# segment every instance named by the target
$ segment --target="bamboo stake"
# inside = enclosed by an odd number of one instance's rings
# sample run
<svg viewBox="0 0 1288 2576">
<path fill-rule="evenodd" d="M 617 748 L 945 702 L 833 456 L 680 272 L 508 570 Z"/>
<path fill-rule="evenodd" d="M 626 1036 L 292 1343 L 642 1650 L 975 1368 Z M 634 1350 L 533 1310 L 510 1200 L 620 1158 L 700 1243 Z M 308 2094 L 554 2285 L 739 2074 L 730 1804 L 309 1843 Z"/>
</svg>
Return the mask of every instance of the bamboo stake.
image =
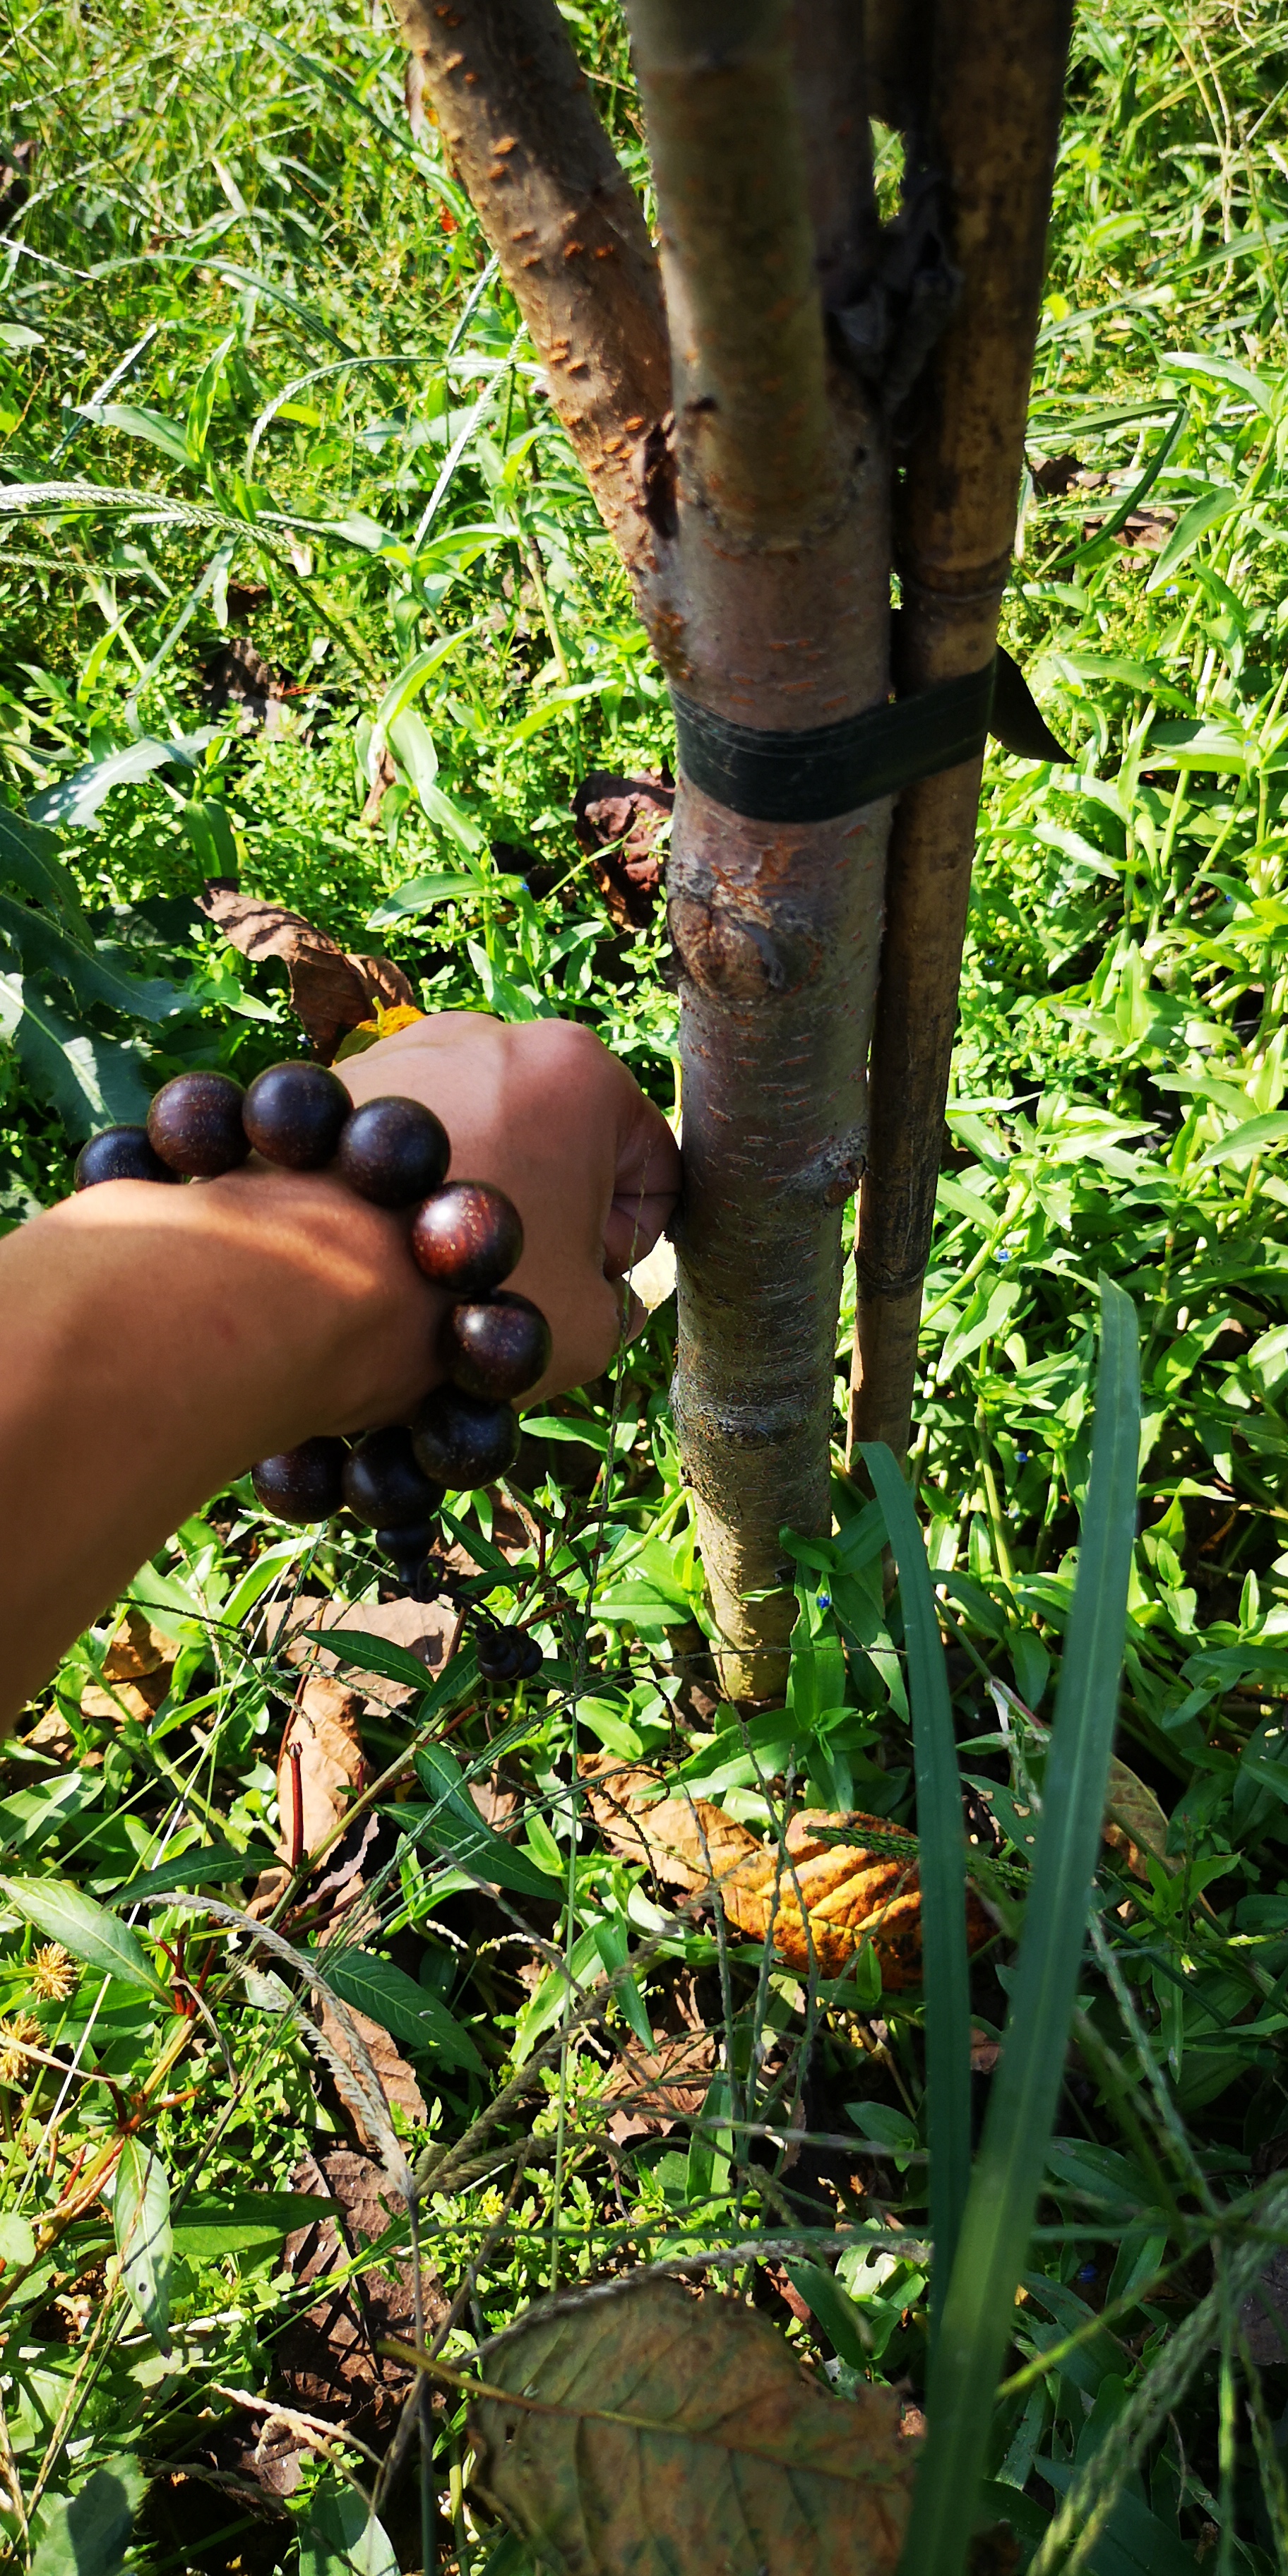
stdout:
<svg viewBox="0 0 1288 2576">
<path fill-rule="evenodd" d="M 994 650 L 999 609 L 1009 571 L 1071 14 L 1068 0 L 938 0 L 927 118 L 916 158 L 947 181 L 951 251 L 963 278 L 960 302 L 916 397 L 922 424 L 909 452 L 895 539 L 903 599 L 897 683 L 905 691 L 980 668 Z M 924 1275 L 929 1254 L 968 903 L 982 762 L 977 759 L 903 792 L 891 837 L 879 990 L 870 1071 L 871 1135 L 857 1233 L 858 1302 L 850 1408 L 850 1442 L 885 1440 L 901 1458 L 908 1448 Z M 916 63 L 893 52 L 888 0 L 878 10 L 884 45 L 882 79 L 903 101 L 916 92 Z"/>
</svg>

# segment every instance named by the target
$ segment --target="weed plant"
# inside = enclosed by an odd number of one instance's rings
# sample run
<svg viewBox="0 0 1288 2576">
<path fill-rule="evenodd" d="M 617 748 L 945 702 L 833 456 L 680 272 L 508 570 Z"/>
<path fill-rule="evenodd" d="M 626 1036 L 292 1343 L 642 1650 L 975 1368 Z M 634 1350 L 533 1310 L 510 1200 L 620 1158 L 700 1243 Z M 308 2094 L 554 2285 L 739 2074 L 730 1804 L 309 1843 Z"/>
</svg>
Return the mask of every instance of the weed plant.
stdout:
<svg viewBox="0 0 1288 2576">
<path fill-rule="evenodd" d="M 152 2571 L 527 2566 L 462 2487 L 463 2410 L 444 2384 L 421 2415 L 424 2478 L 382 2475 L 378 2530 L 362 2503 L 409 2383 L 367 2344 L 342 2364 L 309 2255 L 343 2172 L 415 2167 L 428 2315 L 408 2308 L 409 2219 L 397 2195 L 331 2231 L 326 2311 L 432 2333 L 452 2366 L 546 2290 L 643 2262 L 680 2261 L 757 2299 L 842 2393 L 873 2377 L 922 2407 L 931 2327 L 925 2007 L 919 1988 L 884 1994 L 870 1944 L 842 1978 L 797 1975 L 610 1847 L 585 1804 L 583 1757 L 645 1766 L 766 1834 L 798 1803 L 917 1826 L 907 1677 L 933 1671 L 934 1619 L 881 1584 L 885 1517 L 838 1473 L 833 1545 L 799 1551 L 800 1611 L 787 1707 L 747 1722 L 717 1698 L 691 1517 L 667 1412 L 670 1307 L 600 1383 L 531 1422 L 516 1485 L 461 1512 L 473 1600 L 531 1624 L 546 1653 L 537 1682 L 493 1692 L 466 1647 L 437 1679 L 388 1641 L 339 1649 L 362 1689 L 373 1823 L 347 1829 L 348 1912 L 322 1864 L 276 1901 L 301 1971 L 232 1926 L 278 1842 L 275 1752 L 301 1675 L 283 1648 L 289 1612 L 388 1596 L 373 1548 L 338 1525 L 302 1542 L 237 1486 L 184 1527 L 72 1654 L 6 1750 L 0 1857 L 15 1898 L 0 1920 L 0 2514 L 18 2564 L 61 2570 L 88 2498 L 105 2555 Z M 1287 2570 L 1288 1758 L 1288 1061 L 1288 451 L 1288 53 L 1276 9 L 1095 0 L 1078 17 L 1008 637 L 1072 758 L 1063 768 L 990 759 L 925 1333 L 915 1464 L 977 1880 L 995 1928 L 970 1965 L 971 2117 L 984 2124 L 1025 1912 L 1088 1494 L 1099 1277 L 1134 1301 L 1141 1339 L 1140 1493 L 1110 1813 L 1000 2395 L 972 2451 L 990 2521 L 1041 2571 Z M 658 769 L 672 749 L 664 690 L 466 198 L 403 106 L 403 58 L 387 27 L 295 0 L 267 20 L 122 4 L 15 10 L 6 38 L 0 525 L 0 1186 L 11 1223 L 64 1190 L 78 1138 L 193 1062 L 250 1073 L 299 1044 L 279 968 L 248 966 L 193 901 L 220 874 L 402 964 L 426 1006 L 584 1017 L 670 1108 L 674 1019 L 663 928 L 615 925 L 572 828 L 571 791 L 589 769 Z M 634 169 L 643 151 L 620 24 L 607 7 L 566 6 L 592 82 Z M 317 1961 L 368 2031 L 391 2103 L 360 2106 L 318 2036 Z M 265 726 L 220 696 L 234 642 L 278 675 Z M 169 2258 L 121 2267 L 131 2214 L 169 2194 Z"/>
</svg>

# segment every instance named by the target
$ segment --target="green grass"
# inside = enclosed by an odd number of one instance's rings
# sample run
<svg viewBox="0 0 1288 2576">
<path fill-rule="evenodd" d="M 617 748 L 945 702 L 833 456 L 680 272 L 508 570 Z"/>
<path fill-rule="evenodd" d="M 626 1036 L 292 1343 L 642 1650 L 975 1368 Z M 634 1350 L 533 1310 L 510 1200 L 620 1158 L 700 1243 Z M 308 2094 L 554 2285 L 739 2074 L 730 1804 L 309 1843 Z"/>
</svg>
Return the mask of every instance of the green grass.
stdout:
<svg viewBox="0 0 1288 2576">
<path fill-rule="evenodd" d="M 1088 1497 L 1099 1275 L 1130 1295 L 1141 1327 L 1141 1486 L 1116 1753 L 1157 1802 L 1156 1853 L 1101 1846 L 1055 2127 L 984 2458 L 987 2508 L 1054 2572 L 1073 2533 L 1097 2576 L 1213 2563 L 1220 2576 L 1288 2567 L 1281 2451 L 1288 2359 L 1268 2361 L 1254 2279 L 1284 2234 L 1288 1608 L 1288 900 L 1287 50 L 1275 10 L 1105 4 L 1080 15 L 1033 400 L 1030 463 L 1072 455 L 1100 483 L 1029 489 L 1005 628 L 1073 765 L 990 760 L 928 1308 L 915 1463 L 974 1840 L 969 1863 L 999 1927 L 970 1970 L 978 2130 L 1008 2009 Z M 671 748 L 665 694 L 464 197 L 401 110 L 402 54 L 383 28 L 296 0 L 269 23 L 138 7 L 11 17 L 4 60 L 9 140 L 35 143 L 30 197 L 5 230 L 0 392 L 5 484 L 99 486 L 0 519 L 0 752 L 9 806 L 71 812 L 48 853 L 67 873 L 10 895 L 71 943 L 62 975 L 29 921 L 0 968 L 0 1199 L 10 1221 L 61 1190 L 94 1096 L 204 1060 L 250 1072 L 294 1042 L 279 969 L 247 967 L 191 909 L 204 875 L 220 872 L 403 964 L 427 1003 L 584 1015 L 670 1106 L 674 1010 L 660 929 L 616 935 L 575 841 L 569 793 L 589 767 L 656 766 Z M 425 1698 L 363 1721 L 373 1771 L 420 1751 L 363 1864 L 370 1914 L 347 1967 L 382 2004 L 427 2110 L 391 2116 L 409 2160 L 437 2159 L 418 2224 L 454 2363 L 550 2285 L 627 2262 L 773 2242 L 757 2293 L 843 2392 L 861 2371 L 924 2398 L 929 2341 L 926 2053 L 920 1992 L 878 1994 L 870 1950 L 848 1979 L 793 1978 L 709 1915 L 687 1915 L 595 1831 L 576 1783 L 579 1752 L 646 1762 L 768 1833 L 794 1797 L 915 1823 L 902 1620 L 881 1589 L 882 1518 L 838 1480 L 835 1542 L 804 1554 L 789 1710 L 743 1726 L 704 1690 L 701 1576 L 667 1413 L 668 1308 L 611 1378 L 546 1421 L 525 1502 L 541 1545 L 498 1535 L 486 1497 L 468 1519 L 488 1608 L 535 1617 L 548 1660 L 518 1700 L 479 1691 L 468 1658 Z M 217 2032 L 97 1965 L 31 1980 L 42 1934 L 14 1907 L 0 1919 L 0 2015 L 83 2075 L 0 2057 L 0 2297 L 11 2290 L 0 2397 L 16 2495 L 60 2497 L 101 2475 L 141 2506 L 130 2563 L 156 2571 L 330 2567 L 355 2448 L 310 2457 L 289 2496 L 265 2499 L 248 2467 L 256 2419 L 220 2389 L 312 2405 L 298 2350 L 311 2294 L 283 2259 L 286 2195 L 303 2157 L 353 2145 L 348 2113 L 304 2025 L 162 1886 L 134 1928 L 154 1964 L 184 1936 Z M 380 1570 L 366 1538 L 332 1532 L 306 1552 L 240 1486 L 179 1532 L 133 1589 L 170 1644 L 150 1711 L 102 1697 L 108 1624 L 81 1641 L 4 1766 L 0 1859 L 10 1880 L 64 1879 L 105 1907 L 200 1843 L 262 1848 L 276 1835 L 275 1754 L 296 1678 L 265 1618 L 299 1592 L 374 1599 Z M 113 2280 L 113 2212 L 73 2194 L 167 2046 L 184 2042 L 138 2133 L 169 2179 L 174 2237 L 167 2356 Z M 614 2051 L 700 2024 L 711 2036 L 668 2134 L 608 2135 Z M 375 829 L 362 821 L 373 728 L 390 685 L 437 638 L 469 632 L 416 698 L 444 806 L 403 766 Z M 437 2563 L 481 2570 L 498 2543 L 455 2485 L 463 2434 L 451 2403 L 433 2416 L 428 2483 Z M 272 739 L 210 712 L 202 667 L 246 632 L 296 690 Z M 620 28 L 600 11 L 568 11 L 622 150 L 643 166 Z M 511 1858 L 480 1862 L 460 1775 L 513 1796 Z M 146 735 L 191 753 L 93 798 L 92 767 Z M 399 2562 L 424 2563 L 415 2477 L 386 2507 Z M 20 2287 L 24 2232 L 64 2196 L 73 2223 Z M 172 988 L 158 1019 L 101 997 L 120 969 Z M 384 2240 L 353 2239 L 356 2272 L 406 2259 L 397 2201 Z M 224 622 L 224 583 L 263 591 L 248 621 Z M 475 868 L 474 893 L 414 889 Z"/>
</svg>

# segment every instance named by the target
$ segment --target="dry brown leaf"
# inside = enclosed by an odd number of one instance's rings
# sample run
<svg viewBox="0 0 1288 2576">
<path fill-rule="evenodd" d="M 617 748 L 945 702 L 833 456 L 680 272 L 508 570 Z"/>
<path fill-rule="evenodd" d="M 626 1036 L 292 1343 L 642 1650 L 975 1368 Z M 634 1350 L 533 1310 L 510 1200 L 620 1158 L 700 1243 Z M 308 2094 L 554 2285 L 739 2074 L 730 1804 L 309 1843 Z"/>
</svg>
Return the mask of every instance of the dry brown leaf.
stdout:
<svg viewBox="0 0 1288 2576">
<path fill-rule="evenodd" d="M 79 1699 L 82 1714 L 119 1724 L 124 1711 L 145 1725 L 164 1701 L 170 1687 L 170 1671 L 180 1651 L 176 1642 L 151 1624 L 142 1609 L 128 1607 L 104 1655 L 102 1671 L 110 1689 L 88 1684 Z"/>
<path fill-rule="evenodd" d="M 1157 1858 L 1171 1875 L 1182 1866 L 1177 1856 L 1167 1856 L 1166 1843 L 1168 1820 L 1154 1792 L 1130 1768 L 1115 1757 L 1110 1762 L 1105 1822 L 1102 1831 L 1105 1843 L 1123 1855 L 1131 1875 L 1148 1884 L 1147 1853 Z"/>
<path fill-rule="evenodd" d="M 769 2576 L 894 2576 L 906 2526 L 915 2451 L 899 2437 L 900 2400 L 889 2390 L 861 2384 L 845 2401 L 825 2392 L 768 2322 L 730 2295 L 695 2297 L 673 2280 L 637 2276 L 545 2303 L 483 2349 L 478 2362 L 483 2380 L 514 2395 L 476 2400 L 468 2418 L 476 2456 L 475 2484 L 487 2504 L 571 2576 L 625 2576 L 629 2569 L 666 2566 L 673 2576 L 710 2576 L 713 2570 L 754 2570 Z"/>
<path fill-rule="evenodd" d="M 332 1597 L 300 1596 L 288 1605 L 274 1605 L 266 1621 L 266 1636 L 270 1641 L 289 1640 L 283 1647 L 287 1661 L 297 1665 L 307 1664 L 328 1675 L 339 1670 L 338 1658 L 330 1649 L 310 1643 L 307 1632 L 334 1627 L 399 1644 L 419 1658 L 431 1674 L 441 1672 L 459 1622 L 457 1610 L 444 1599 L 426 1604 L 403 1598 L 391 1602 L 352 1604 Z M 361 1694 L 366 1712 L 401 1707 L 414 1697 L 411 1687 L 370 1672 L 353 1670 L 345 1663 L 345 1687 Z"/>
<path fill-rule="evenodd" d="M 622 927 L 645 927 L 657 907 L 663 875 L 659 838 L 674 808 L 675 784 L 656 772 L 629 776 L 596 770 L 580 783 L 573 798 L 573 813 L 579 842 L 592 857 L 594 876 L 613 919 Z"/>
<path fill-rule="evenodd" d="M 334 941 L 297 913 L 242 893 L 232 880 L 208 879 L 197 901 L 200 910 L 240 952 L 255 960 L 276 956 L 288 964 L 291 1005 L 320 1057 L 329 1062 L 344 1032 L 369 1018 L 375 1003 L 390 1008 L 416 1005 L 412 988 L 402 971 L 387 959 L 343 952 Z"/>
<path fill-rule="evenodd" d="M 317 2220 L 287 2239 L 284 2258 L 300 2287 L 314 2288 L 318 2301 L 290 2323 L 276 2345 L 277 2381 L 290 2403 L 336 2422 L 368 2442 L 388 2436 L 412 2375 L 406 2367 L 381 2357 L 376 2347 L 387 2337 L 410 2338 L 414 2314 L 413 2273 L 407 2260 L 349 2271 L 351 2257 L 360 2265 L 367 2247 L 381 2236 L 399 2209 L 398 2197 L 378 2163 L 349 2149 L 334 2149 L 316 2158 L 306 2154 L 291 2176 L 299 2193 L 332 2198 L 340 2204 L 340 2215 Z M 300 2476 L 297 2444 L 289 2444 L 287 2460 L 266 2480 L 280 2493 L 290 2492 Z M 449 2305 L 433 2273 L 425 2282 L 425 2315 L 438 2323 Z M 327 2285 L 336 2271 L 347 2275 L 335 2289 Z"/>
<path fill-rule="evenodd" d="M 677 2119 L 692 2119 L 701 2112 L 714 2071 L 716 2056 L 714 2034 L 707 2028 L 688 2030 L 659 2042 L 655 2050 L 648 2050 L 633 2036 L 627 2041 L 602 2098 L 614 2107 L 607 2123 L 609 2136 L 621 2146 L 638 2137 L 669 2134 Z"/>
<path fill-rule="evenodd" d="M 423 2125 L 428 2119 L 427 2105 L 410 2066 L 400 2054 L 389 2032 L 349 2004 L 345 2010 L 366 2048 L 387 2105 L 401 2108 L 412 2120 Z M 318 2015 L 320 2028 L 331 2049 L 348 2064 L 354 2063 L 344 2029 L 330 2007 L 324 2004 Z M 357 2103 L 350 2100 L 344 2104 L 362 2146 L 378 2151 L 379 2141 L 373 2137 Z"/>
<path fill-rule="evenodd" d="M 871 1816 L 805 1811 L 790 1820 L 782 1853 L 705 1799 L 673 1798 L 647 1803 L 656 1775 L 599 1757 L 583 1765 L 591 1811 L 614 1851 L 650 1865 L 660 1879 L 693 1892 L 717 1882 L 727 1918 L 751 1939 L 763 1941 L 771 1925 L 775 1952 L 789 1968 L 806 1975 L 813 1963 L 823 1976 L 837 1976 L 865 1939 L 873 1944 L 887 1991 L 898 1991 L 921 1980 L 920 1900 L 915 1838 Z M 974 1950 L 990 1937 L 992 1928 L 973 1890 L 967 1887 L 968 1944 Z M 865 1831 L 907 1846 L 907 1854 L 865 1848 Z"/>
<path fill-rule="evenodd" d="M 284 1731 L 277 1766 L 278 1801 L 280 1822 L 278 1848 L 286 1860 L 317 1848 L 343 1820 L 366 1778 L 366 1761 L 358 1722 L 361 1708 L 360 1696 L 327 1674 L 313 1673 L 304 1681 Z"/>
</svg>

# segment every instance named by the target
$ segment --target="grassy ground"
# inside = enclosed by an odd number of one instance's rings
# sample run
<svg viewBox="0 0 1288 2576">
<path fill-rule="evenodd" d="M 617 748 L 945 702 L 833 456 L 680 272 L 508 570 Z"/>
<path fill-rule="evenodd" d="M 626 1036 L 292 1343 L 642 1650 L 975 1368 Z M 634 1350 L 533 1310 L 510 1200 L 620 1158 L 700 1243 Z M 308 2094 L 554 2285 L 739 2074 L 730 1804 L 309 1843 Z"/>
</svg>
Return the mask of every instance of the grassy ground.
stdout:
<svg viewBox="0 0 1288 2576">
<path fill-rule="evenodd" d="M 1287 2291 L 1272 2264 L 1263 2301 L 1228 2301 L 1173 2388 L 1177 2337 L 1256 2232 L 1288 2150 L 1288 1894 L 1280 1893 L 1288 1825 L 1288 1192 L 1282 1176 L 1288 756 L 1285 50 L 1276 11 L 1105 4 L 1080 15 L 1008 631 L 1073 765 L 990 762 L 927 1329 L 916 1455 L 978 1852 L 1022 1895 L 1085 1492 L 1097 1273 L 1128 1288 L 1140 1314 L 1147 1420 L 1115 1807 L 1058 2125 L 989 2471 L 1025 2555 L 1075 2472 L 1101 2455 L 1119 2491 L 1093 2569 L 1286 2568 Z M 102 998 L 12 903 L 0 918 L 0 1189 L 11 1220 L 64 1188 L 77 1137 L 185 1063 L 253 1069 L 297 1044 L 279 968 L 247 966 L 193 909 L 203 878 L 221 873 L 404 965 L 426 1003 L 585 1015 L 669 1107 L 674 1013 L 659 928 L 615 929 L 572 830 L 570 792 L 591 767 L 657 767 L 670 744 L 664 695 L 467 203 L 401 108 L 402 55 L 384 30 L 298 0 L 261 27 L 202 6 L 14 14 L 4 55 L 11 182 L 3 300 L 0 747 L 11 802 L 56 826 L 67 879 L 33 909 L 66 938 L 83 904 L 104 962 L 166 986 L 152 1017 Z M 925 2137 L 919 1989 L 882 1993 L 871 1949 L 845 1979 L 788 1974 L 614 1850 L 577 1795 L 577 1757 L 600 1752 L 670 1772 L 756 1830 L 780 1814 L 787 1771 L 814 1804 L 913 1819 L 898 1606 L 882 1607 L 874 1526 L 839 1482 L 836 1562 L 806 1569 L 790 1709 L 747 1736 L 711 1689 L 691 1531 L 667 1420 L 668 1308 L 618 1371 L 533 1436 L 515 1510 L 481 1498 L 461 1524 L 477 1597 L 532 1624 L 547 1657 L 515 1696 L 482 1686 L 468 1650 L 426 1697 L 358 1698 L 369 1775 L 405 1765 L 279 1918 L 300 1948 L 324 1933 L 370 2023 L 407 2151 L 444 2155 L 420 2228 L 449 2361 L 552 2283 L 642 2258 L 741 2246 L 755 2296 L 843 2390 L 872 2375 L 919 2401 L 925 2378 Z M 133 2562 L 163 2571 L 330 2565 L 362 2449 L 265 2422 L 265 2394 L 384 2451 L 405 2383 L 363 2338 L 410 2322 L 405 2223 L 375 2198 L 378 2164 L 281 1985 L 171 1908 L 136 1915 L 205 1986 L 198 2014 L 9 1911 L 0 1930 L 0 2225 L 7 2530 L 61 2566 L 57 2499 L 103 2473 L 141 2505 Z M 186 1527 L 68 1662 L 4 1765 L 4 1867 L 137 1910 L 157 1872 L 200 1843 L 231 1847 L 226 1901 L 239 1906 L 278 1830 L 276 1755 L 300 1675 L 279 1649 L 283 1609 L 301 1598 L 377 1602 L 378 1560 L 352 1529 L 302 1550 L 241 1485 Z M 130 2103 L 174 2197 L 170 2325 L 121 2286 L 94 2166 Z M 430 2418 L 427 2532 L 413 2475 L 381 2508 L 399 2564 L 523 2565 L 461 2498 L 462 2423 L 449 2394 Z M 363 820 L 384 693 L 426 645 L 463 639 L 424 681 L 377 823 Z M 211 705 L 211 665 L 239 635 L 288 681 L 272 734 Z M 641 150 L 619 30 L 568 8 L 626 156 Z M 997 1935 L 973 1970 L 981 2117 L 1012 1951 Z M 1148 2386 L 1169 2400 L 1127 2464 L 1109 2437 Z M 513 1840 L 508 1860 L 463 1818 L 467 1776 Z M 536 2056 L 535 2089 L 478 2131 L 493 2096 Z M 66 2231 L 32 2272 L 24 2229 L 57 2211 Z M 342 2209 L 299 2238 L 298 2187 Z"/>
</svg>

